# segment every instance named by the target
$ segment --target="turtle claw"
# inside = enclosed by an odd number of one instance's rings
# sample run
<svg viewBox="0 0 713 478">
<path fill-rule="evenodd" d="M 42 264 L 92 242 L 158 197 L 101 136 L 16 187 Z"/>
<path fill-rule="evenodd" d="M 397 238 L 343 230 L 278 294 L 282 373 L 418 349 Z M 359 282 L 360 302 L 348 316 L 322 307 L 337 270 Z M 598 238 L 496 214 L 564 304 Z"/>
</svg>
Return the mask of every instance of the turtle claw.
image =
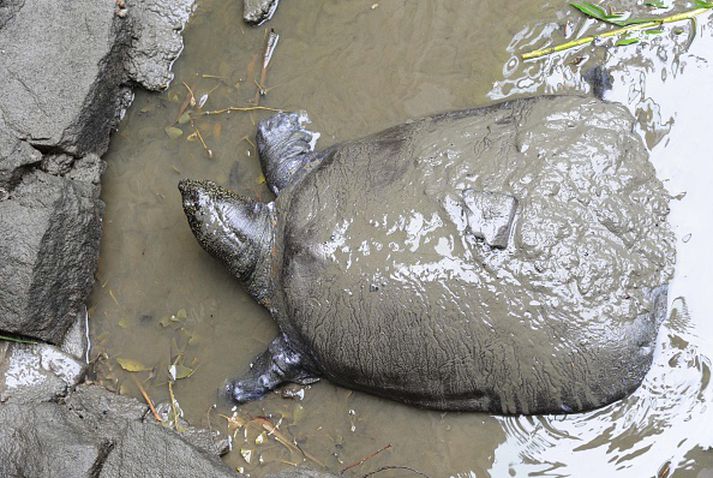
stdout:
<svg viewBox="0 0 713 478">
<path fill-rule="evenodd" d="M 267 350 L 257 357 L 253 363 L 250 372 L 246 377 L 233 380 L 226 385 L 225 390 L 228 396 L 237 403 L 244 403 L 262 398 L 265 394 L 285 383 L 290 382 L 305 384 L 316 382 L 318 378 L 305 363 L 302 355 L 294 351 L 286 341 L 282 334 L 272 341 Z"/>
</svg>

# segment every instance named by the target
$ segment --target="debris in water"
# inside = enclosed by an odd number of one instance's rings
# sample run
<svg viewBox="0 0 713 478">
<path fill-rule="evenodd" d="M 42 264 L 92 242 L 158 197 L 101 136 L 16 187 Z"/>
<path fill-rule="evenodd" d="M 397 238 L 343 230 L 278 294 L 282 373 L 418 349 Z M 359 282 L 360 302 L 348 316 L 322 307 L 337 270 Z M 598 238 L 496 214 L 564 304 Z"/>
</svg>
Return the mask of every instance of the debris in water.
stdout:
<svg viewBox="0 0 713 478">
<path fill-rule="evenodd" d="M 258 106 L 240 107 L 234 106 L 236 107 L 228 107 L 217 110 L 208 111 L 204 111 L 199 114 L 205 116 L 211 116 L 234 112 L 241 112 L 264 111 L 277 112 L 281 112 L 284 110 L 276 108 L 263 106 Z"/>
<path fill-rule="evenodd" d="M 135 377 L 132 377 L 136 385 L 147 404 L 153 415 L 156 420 L 160 423 L 164 422 L 163 421 L 157 411 L 151 399 L 145 389 Z"/>
<path fill-rule="evenodd" d="M 599 39 L 619 37 L 616 46 L 623 46 L 637 43 L 638 39 L 628 36 L 636 32 L 645 32 L 649 30 L 660 30 L 662 25 L 687 21 L 695 21 L 696 17 L 713 9 L 713 2 L 694 0 L 695 8 L 665 17 L 637 18 L 618 13 L 608 13 L 603 7 L 587 2 L 574 2 L 570 5 L 585 15 L 601 22 L 618 26 L 619 28 L 598 34 L 584 37 L 556 45 L 528 52 L 522 55 L 523 60 L 534 59 L 589 44 Z"/>
<path fill-rule="evenodd" d="M 341 470 L 340 474 L 344 474 L 347 471 L 362 465 L 369 460 L 386 450 L 392 448 L 392 446 L 390 443 L 370 454 L 365 456 L 358 461 L 349 465 Z"/>
<path fill-rule="evenodd" d="M 176 139 L 181 136 L 183 135 L 183 131 L 180 128 L 172 126 L 169 126 L 164 129 L 166 134 L 168 135 L 170 139 Z"/>
<path fill-rule="evenodd" d="M 289 384 L 281 389 L 281 394 L 282 398 L 289 399 L 303 400 L 305 395 L 305 388 L 296 384 Z"/>
<path fill-rule="evenodd" d="M 169 376 L 173 382 L 175 381 L 188 378 L 194 374 L 195 370 L 186 366 L 181 363 L 183 356 L 182 354 L 179 354 L 174 361 L 169 367 L 168 370 Z"/>
<path fill-rule="evenodd" d="M 126 358 L 118 357 L 116 360 L 122 369 L 128 372 L 136 373 L 139 372 L 143 372 L 153 370 L 149 367 L 136 360 Z"/>
<path fill-rule="evenodd" d="M 241 448 L 240 453 L 243 458 L 247 464 L 250 464 L 252 459 L 252 450 L 249 449 Z"/>
<path fill-rule="evenodd" d="M 173 412 L 174 423 L 175 429 L 177 432 L 181 433 L 186 430 L 181 426 L 179 419 L 179 414 L 180 406 L 177 401 L 174 394 L 173 389 L 173 382 L 169 380 L 168 385 L 169 393 L 171 404 L 171 408 Z"/>
</svg>

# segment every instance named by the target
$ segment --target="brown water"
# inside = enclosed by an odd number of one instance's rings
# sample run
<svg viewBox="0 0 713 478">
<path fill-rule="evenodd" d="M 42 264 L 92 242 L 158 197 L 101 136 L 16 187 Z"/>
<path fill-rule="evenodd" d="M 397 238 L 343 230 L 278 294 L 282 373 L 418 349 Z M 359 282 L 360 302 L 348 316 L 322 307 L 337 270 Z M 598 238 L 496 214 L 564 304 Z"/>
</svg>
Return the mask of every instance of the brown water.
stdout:
<svg viewBox="0 0 713 478">
<path fill-rule="evenodd" d="M 567 34 L 575 35 L 595 27 L 569 11 L 565 2 L 530 2 L 514 0 L 487 5 L 483 2 L 443 1 L 341 1 L 317 0 L 284 2 L 271 22 L 257 29 L 242 25 L 240 2 L 201 0 L 185 33 L 186 50 L 175 66 L 176 81 L 164 95 L 139 94 L 112 143 L 103 185 L 106 210 L 101 262 L 90 312 L 96 357 L 99 379 L 109 387 L 140 397 L 130 374 L 138 378 L 154 401 L 169 401 L 167 368 L 178 353 L 195 373 L 173 385 L 176 398 L 190 422 L 227 433 L 223 414 L 231 415 L 231 406 L 215 395 L 225 379 L 245 372 L 248 363 L 276 334 L 275 324 L 226 271 L 199 248 L 185 222 L 176 185 L 180 177 L 210 178 L 263 200 L 271 197 L 262 180 L 252 141 L 255 121 L 269 113 L 238 113 L 202 118 L 196 122 L 214 156 L 210 160 L 198 142 L 185 140 L 192 131 L 190 124 L 179 125 L 184 135 L 172 140 L 163 129 L 174 124 L 185 95 L 184 80 L 198 96 L 211 91 L 204 110 L 247 104 L 254 100 L 266 29 L 273 28 L 282 35 L 267 76 L 262 105 L 310 112 L 314 130 L 322 132 L 318 147 L 361 136 L 421 115 L 484 104 L 495 99 L 546 92 L 588 91 L 579 71 L 602 61 L 611 69 L 616 82 L 605 98 L 626 103 L 638 118 L 658 173 L 672 195 L 686 194 L 672 203 L 671 221 L 677 234 L 678 264 L 670 295 L 671 316 L 662 329 L 654 365 L 641 388 L 630 398 L 594 412 L 568 416 L 509 417 L 424 411 L 320 382 L 308 388 L 302 401 L 284 399 L 276 394 L 237 409 L 241 417 L 267 416 L 327 469 L 337 472 L 390 443 L 391 447 L 344 474 L 358 477 L 384 466 L 408 466 L 432 477 L 534 476 L 652 476 L 669 470 L 679 476 L 713 476 L 713 419 L 709 353 L 713 348 L 713 304 L 709 291 L 713 260 L 707 244 L 713 232 L 708 191 L 713 185 L 713 162 L 707 147 L 713 98 L 707 89 L 713 82 L 711 19 L 703 18 L 680 34 L 653 36 L 640 45 L 611 49 L 591 47 L 535 62 L 521 63 L 516 54 Z M 260 446 L 254 442 L 259 430 L 239 431 L 226 462 L 258 477 L 304 459 L 269 437 Z M 154 372 L 127 373 L 118 365 L 116 358 L 136 360 Z M 390 470 L 380 476 L 415 476 L 413 472 Z M 253 452 L 248 465 L 239 450 Z"/>
</svg>

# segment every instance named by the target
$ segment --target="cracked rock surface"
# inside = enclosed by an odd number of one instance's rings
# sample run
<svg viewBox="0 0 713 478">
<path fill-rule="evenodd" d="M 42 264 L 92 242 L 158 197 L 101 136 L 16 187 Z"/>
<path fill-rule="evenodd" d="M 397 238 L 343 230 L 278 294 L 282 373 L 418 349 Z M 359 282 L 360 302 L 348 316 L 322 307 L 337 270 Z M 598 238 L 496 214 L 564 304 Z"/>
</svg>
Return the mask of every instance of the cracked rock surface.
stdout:
<svg viewBox="0 0 713 478">
<path fill-rule="evenodd" d="M 243 18 L 246 23 L 257 25 L 261 24 L 269 20 L 274 14 L 278 6 L 279 0 L 244 0 L 243 7 L 244 7 L 243 14 Z"/>
<path fill-rule="evenodd" d="M 99 196 L 103 163 L 99 156 L 107 150 L 111 133 L 133 98 L 132 87 L 141 86 L 150 90 L 166 89 L 173 76 L 170 69 L 183 47 L 181 32 L 192 10 L 193 0 L 130 0 L 119 7 L 113 0 L 77 0 L 59 5 L 48 0 L 11 0 L 0 4 L 0 135 L 0 304 L 0 332 L 25 336 L 56 344 L 60 343 L 86 300 L 93 284 L 99 248 L 103 204 Z"/>
<path fill-rule="evenodd" d="M 0 475 L 34 477 L 116 477 L 151 476 L 192 477 L 196 476 L 235 477 L 234 473 L 217 458 L 216 451 L 225 452 L 227 448 L 217 444 L 209 448 L 202 448 L 199 444 L 216 443 L 215 438 L 209 431 L 192 432 L 204 435 L 201 440 L 188 441 L 178 436 L 175 432 L 156 423 L 151 415 L 146 415 L 146 407 L 136 400 L 114 394 L 98 386 L 80 385 L 69 397 L 23 405 L 9 403 L 0 407 Z"/>
</svg>

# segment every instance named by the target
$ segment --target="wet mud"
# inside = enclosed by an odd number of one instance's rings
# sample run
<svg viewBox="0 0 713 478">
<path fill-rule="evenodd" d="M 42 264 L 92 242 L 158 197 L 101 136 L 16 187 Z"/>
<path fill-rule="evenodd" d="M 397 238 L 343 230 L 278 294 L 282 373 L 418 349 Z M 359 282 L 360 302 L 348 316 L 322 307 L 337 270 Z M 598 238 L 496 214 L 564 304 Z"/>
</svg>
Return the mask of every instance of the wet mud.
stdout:
<svg viewBox="0 0 713 478">
<path fill-rule="evenodd" d="M 207 177 L 264 201 L 270 200 L 252 143 L 257 120 L 271 113 L 251 112 L 207 116 L 195 122 L 213 155 L 210 159 L 199 141 L 190 141 L 191 123 L 175 123 L 187 93 L 183 80 L 200 96 L 210 92 L 204 110 L 248 104 L 260 89 L 267 91 L 260 104 L 291 110 L 308 109 L 323 147 L 378 131 L 411 118 L 500 100 L 545 93 L 593 93 L 582 73 L 600 64 L 613 76 L 612 86 L 600 92 L 605 99 L 622 102 L 636 118 L 635 132 L 644 140 L 658 177 L 673 197 L 669 219 L 676 236 L 677 264 L 669 292 L 669 314 L 657 339 L 652 368 L 634 395 L 593 412 L 565 416 L 501 417 L 482 414 L 425 411 L 321 382 L 286 400 L 279 393 L 237 409 L 240 417 L 264 416 L 297 442 L 310 458 L 251 427 L 239 430 L 227 463 L 258 476 L 302 461 L 337 472 L 388 444 L 392 446 L 346 473 L 358 476 L 385 466 L 407 466 L 432 476 L 582 476 L 594 472 L 611 476 L 650 476 L 661 471 L 689 477 L 713 468 L 711 422 L 710 360 L 705 351 L 713 349 L 707 274 L 712 266 L 705 244 L 712 232 L 710 222 L 704 220 L 713 168 L 705 156 L 707 135 L 705 117 L 713 107 L 704 87 L 712 43 L 709 18 L 684 26 L 687 34 L 662 35 L 625 48 L 590 47 L 524 64 L 518 53 L 596 27 L 558 2 L 532 3 L 511 1 L 492 9 L 463 2 L 314 2 L 308 10 L 292 2 L 282 4 L 269 25 L 282 35 L 264 86 L 255 85 L 265 41 L 263 30 L 242 26 L 240 5 L 202 1 L 186 32 L 186 51 L 175 67 L 178 81 L 162 96 L 139 95 L 111 145 L 102 196 L 107 203 L 100 269 L 90 311 L 98 376 L 104 384 L 131 395 L 140 396 L 128 372 L 115 359 L 131 358 L 153 371 L 137 372 L 148 393 L 158 401 L 168 400 L 167 373 L 179 355 L 185 377 L 176 381 L 173 391 L 186 417 L 194 423 L 228 432 L 222 414 L 231 415 L 231 405 L 215 397 L 224 380 L 246 371 L 246 366 L 276 334 L 275 323 L 224 268 L 197 247 L 183 216 L 176 184 L 180 177 Z M 169 137 L 166 126 L 181 129 L 181 136 Z"/>
</svg>

